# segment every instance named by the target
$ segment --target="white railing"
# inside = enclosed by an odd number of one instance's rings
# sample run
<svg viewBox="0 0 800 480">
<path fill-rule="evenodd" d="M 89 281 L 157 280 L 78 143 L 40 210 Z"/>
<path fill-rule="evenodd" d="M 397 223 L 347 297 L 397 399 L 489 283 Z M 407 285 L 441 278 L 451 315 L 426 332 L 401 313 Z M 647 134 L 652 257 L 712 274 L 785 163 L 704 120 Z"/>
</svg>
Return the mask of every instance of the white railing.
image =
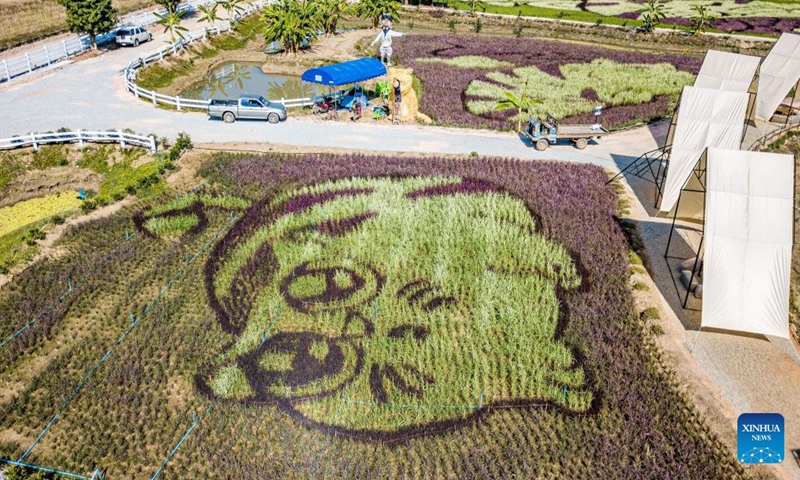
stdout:
<svg viewBox="0 0 800 480">
<path fill-rule="evenodd" d="M 29 73 L 39 68 L 45 67 L 72 56 L 82 53 L 91 47 L 90 36 L 83 34 L 57 42 L 52 43 L 18 57 L 3 59 L 0 63 L 0 82 L 6 82 L 18 76 Z M 156 14 L 163 15 L 168 12 L 164 9 L 134 14 L 123 18 L 113 30 L 97 36 L 96 41 L 100 44 L 113 41 L 117 30 L 124 26 L 146 26 L 154 24 L 159 20 Z M 192 0 L 179 4 L 178 10 L 193 12 L 201 5 L 213 5 L 217 0 Z"/>
<path fill-rule="evenodd" d="M 63 40 L 59 43 L 52 43 L 32 52 L 26 53 L 22 56 L 6 59 L 0 61 L 0 82 L 7 81 L 17 76 L 31 72 L 35 69 L 50 65 L 54 63 L 83 52 L 88 49 L 90 44 L 88 35 L 84 35 Z"/>
<path fill-rule="evenodd" d="M 61 143 L 77 143 L 82 148 L 86 142 L 95 143 L 119 143 L 121 147 L 134 146 L 147 148 L 153 152 L 156 152 L 156 139 L 151 136 L 143 136 L 120 131 L 78 131 L 73 131 L 49 133 L 34 133 L 16 136 L 9 138 L 0 139 L 0 150 L 7 150 L 32 146 L 37 151 L 41 145 Z"/>
<path fill-rule="evenodd" d="M 227 22 L 222 26 L 216 26 L 212 28 L 206 28 L 185 34 L 185 40 L 181 39 L 131 63 L 127 66 L 124 73 L 126 89 L 139 98 L 151 101 L 154 106 L 161 105 L 168 105 L 180 110 L 186 109 L 207 110 L 210 100 L 204 99 L 195 99 L 164 95 L 138 86 L 135 82 L 137 69 L 158 61 L 162 61 L 170 55 L 174 54 L 192 42 L 206 39 L 209 35 L 216 35 L 230 30 L 230 26 Z M 297 107 L 312 106 L 314 102 L 312 97 L 289 99 L 270 99 L 271 102 L 279 103 L 288 108 Z M 254 12 L 272 2 L 270 0 L 247 5 L 236 18 L 244 16 Z"/>
</svg>

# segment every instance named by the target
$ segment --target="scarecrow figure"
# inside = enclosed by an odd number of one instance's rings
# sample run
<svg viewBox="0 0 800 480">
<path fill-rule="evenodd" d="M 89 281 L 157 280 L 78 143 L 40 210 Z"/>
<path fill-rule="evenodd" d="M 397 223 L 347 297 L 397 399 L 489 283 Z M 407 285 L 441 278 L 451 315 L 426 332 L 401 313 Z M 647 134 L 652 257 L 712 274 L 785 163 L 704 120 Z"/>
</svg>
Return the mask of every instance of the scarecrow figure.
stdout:
<svg viewBox="0 0 800 480">
<path fill-rule="evenodd" d="M 369 46 L 371 46 L 380 41 L 380 46 L 379 50 L 382 62 L 387 66 L 391 66 L 392 46 L 392 37 L 400 37 L 404 34 L 394 31 L 392 28 L 393 19 L 391 15 L 386 13 L 381 15 L 381 30 Z"/>
</svg>

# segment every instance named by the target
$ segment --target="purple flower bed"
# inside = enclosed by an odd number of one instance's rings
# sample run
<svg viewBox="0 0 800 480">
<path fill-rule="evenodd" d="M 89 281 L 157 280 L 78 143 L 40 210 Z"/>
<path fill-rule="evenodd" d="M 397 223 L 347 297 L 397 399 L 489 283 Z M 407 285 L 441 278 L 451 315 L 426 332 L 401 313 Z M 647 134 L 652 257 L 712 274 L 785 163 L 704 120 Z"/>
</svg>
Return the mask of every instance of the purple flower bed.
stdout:
<svg viewBox="0 0 800 480">
<path fill-rule="evenodd" d="M 639 18 L 640 14 L 640 12 L 626 12 L 616 15 L 616 17 L 629 20 L 635 20 Z"/>
<path fill-rule="evenodd" d="M 449 58 L 468 55 L 483 56 L 512 63 L 516 66 L 534 66 L 551 75 L 561 78 L 559 67 L 563 64 L 588 62 L 601 58 L 625 64 L 636 63 L 648 64 L 666 62 L 670 63 L 680 70 L 697 73 L 702 62 L 702 58 L 673 55 L 654 55 L 641 52 L 614 50 L 547 40 L 515 39 L 500 37 L 459 35 L 409 35 L 397 40 L 397 55 L 403 65 L 413 68 L 414 72 L 422 81 L 424 92 L 420 110 L 438 123 L 456 126 L 498 129 L 512 129 L 515 123 L 509 119 L 515 114 L 511 111 L 500 111 L 477 115 L 468 112 L 464 104 L 465 98 L 464 91 L 470 82 L 479 78 L 485 79 L 486 69 L 465 69 L 442 64 L 417 62 L 417 58 Z M 636 120 L 644 120 L 665 115 L 667 104 L 665 99 L 659 98 L 647 104 L 604 108 L 603 124 L 612 128 L 631 123 Z M 586 116 L 580 115 L 564 119 L 564 123 L 582 123 Z M 512 67 L 497 69 L 511 74 Z M 548 52 L 544 56 L 538 52 Z"/>
<path fill-rule="evenodd" d="M 730 32 L 757 33 L 762 34 L 779 35 L 785 32 L 791 32 L 800 27 L 800 18 L 751 17 L 731 18 L 719 18 L 711 21 L 711 26 L 721 31 Z M 686 27 L 690 27 L 692 23 L 689 19 L 678 17 L 676 18 L 665 18 L 662 22 Z"/>
<path fill-rule="evenodd" d="M 216 181 L 235 190 L 237 196 L 257 192 L 265 197 L 245 215 L 259 215 L 282 188 L 350 177 L 459 176 L 468 180 L 454 188 L 500 188 L 519 198 L 527 205 L 536 222 L 537 230 L 569 251 L 581 274 L 581 288 L 564 293 L 564 321 L 558 323 L 564 337 L 571 341 L 597 400 L 588 414 L 576 414 L 535 409 L 525 411 L 513 425 L 516 439 L 490 458 L 453 462 L 457 470 L 477 468 L 470 462 L 490 461 L 519 466 L 530 478 L 541 477 L 557 463 L 574 478 L 619 478 L 654 479 L 677 478 L 744 478 L 744 474 L 731 453 L 719 441 L 680 393 L 671 374 L 658 364 L 635 311 L 628 284 L 627 244 L 614 218 L 616 198 L 603 171 L 596 166 L 563 163 L 489 159 L 392 158 L 358 155 L 310 155 L 285 161 L 279 155 L 234 161 L 220 156 L 204 170 Z M 490 445 L 491 439 L 480 432 L 497 430 L 502 412 L 488 408 L 474 427 L 454 430 L 448 440 L 458 455 L 472 455 L 458 448 L 466 439 L 481 438 Z M 421 454 L 429 443 L 422 441 L 410 441 L 392 451 L 401 456 Z M 230 234 L 234 239 L 246 224 L 243 220 L 233 227 Z M 557 452 L 544 457 L 540 451 L 554 447 Z M 552 432 L 539 438 L 540 431 Z"/>
</svg>

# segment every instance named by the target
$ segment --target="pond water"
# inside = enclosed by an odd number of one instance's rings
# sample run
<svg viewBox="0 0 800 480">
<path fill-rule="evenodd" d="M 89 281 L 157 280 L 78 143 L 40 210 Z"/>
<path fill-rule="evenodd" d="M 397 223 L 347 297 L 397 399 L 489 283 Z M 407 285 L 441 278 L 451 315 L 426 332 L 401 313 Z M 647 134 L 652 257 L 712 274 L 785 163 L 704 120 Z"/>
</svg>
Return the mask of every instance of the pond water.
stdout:
<svg viewBox="0 0 800 480">
<path fill-rule="evenodd" d="M 181 97 L 197 99 L 209 99 L 213 98 L 226 99 L 237 99 L 242 94 L 254 94 L 261 95 L 268 99 L 273 100 L 309 97 L 323 92 L 323 87 L 316 85 L 301 82 L 300 75 L 266 74 L 262 72 L 260 63 L 242 62 L 230 62 L 222 65 L 212 71 L 207 79 L 196 84 L 181 93 Z"/>
</svg>

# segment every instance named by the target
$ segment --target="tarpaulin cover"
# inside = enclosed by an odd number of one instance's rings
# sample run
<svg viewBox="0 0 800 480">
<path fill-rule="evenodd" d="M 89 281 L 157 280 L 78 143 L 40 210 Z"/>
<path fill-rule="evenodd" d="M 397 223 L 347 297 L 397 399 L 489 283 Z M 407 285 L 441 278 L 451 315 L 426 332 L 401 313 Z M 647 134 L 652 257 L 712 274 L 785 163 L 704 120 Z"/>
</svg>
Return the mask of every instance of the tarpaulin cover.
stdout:
<svg viewBox="0 0 800 480">
<path fill-rule="evenodd" d="M 351 84 L 386 75 L 387 71 L 385 66 L 378 60 L 373 58 L 362 58 L 359 59 L 307 70 L 302 74 L 301 79 L 306 82 L 330 86 L 338 86 Z"/>
<path fill-rule="evenodd" d="M 741 92 L 747 92 L 752 84 L 756 72 L 761 61 L 760 57 L 749 56 L 727 52 L 708 50 L 695 82 L 694 87 Z"/>
<path fill-rule="evenodd" d="M 740 149 L 749 95 L 745 92 L 731 92 L 686 86 L 682 94 L 674 134 L 662 199 L 659 208 L 661 212 L 670 212 L 674 206 L 683 187 L 704 150 L 708 147 L 713 148 Z"/>
<path fill-rule="evenodd" d="M 768 121 L 800 78 L 800 35 L 783 33 L 765 59 L 761 66 L 758 85 L 756 105 L 756 119 Z"/>
<path fill-rule="evenodd" d="M 732 150 L 709 149 L 707 159 L 707 178 L 704 243 L 702 326 L 764 334 L 789 338 L 788 326 L 793 220 L 794 160 L 791 155 Z"/>
</svg>

